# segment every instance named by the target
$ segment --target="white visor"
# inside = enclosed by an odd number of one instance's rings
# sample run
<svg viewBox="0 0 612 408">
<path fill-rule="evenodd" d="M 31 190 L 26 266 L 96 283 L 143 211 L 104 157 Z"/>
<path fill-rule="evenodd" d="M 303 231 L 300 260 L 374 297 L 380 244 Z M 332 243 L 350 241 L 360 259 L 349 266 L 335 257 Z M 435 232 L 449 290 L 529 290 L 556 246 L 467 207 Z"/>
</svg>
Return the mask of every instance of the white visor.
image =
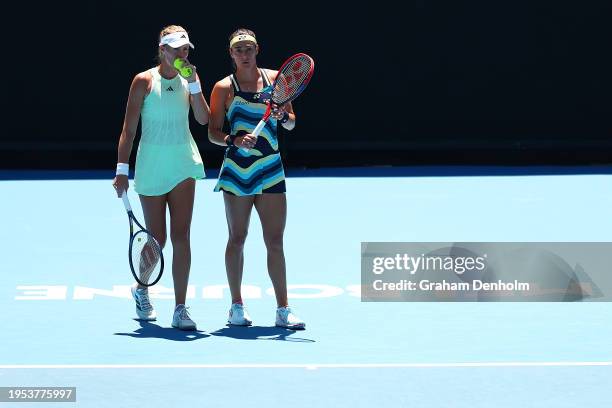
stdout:
<svg viewBox="0 0 612 408">
<path fill-rule="evenodd" d="M 169 45 L 173 48 L 177 48 L 187 44 L 192 48 L 194 48 L 194 46 L 189 40 L 188 34 L 185 32 L 175 32 L 166 35 L 162 37 L 159 44 L 160 46 L 165 45 Z"/>
</svg>

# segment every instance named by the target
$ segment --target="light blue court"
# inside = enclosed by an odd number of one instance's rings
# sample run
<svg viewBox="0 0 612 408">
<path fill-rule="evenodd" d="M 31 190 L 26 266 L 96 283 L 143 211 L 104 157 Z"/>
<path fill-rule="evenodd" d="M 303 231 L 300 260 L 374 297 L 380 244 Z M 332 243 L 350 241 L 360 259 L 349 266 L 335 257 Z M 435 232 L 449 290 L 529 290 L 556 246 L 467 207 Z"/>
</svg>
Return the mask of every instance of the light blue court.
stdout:
<svg viewBox="0 0 612 408">
<path fill-rule="evenodd" d="M 129 293 L 132 278 L 127 263 L 128 220 L 108 180 L 97 174 L 32 173 L 0 172 L 2 262 L 0 272 L 0 386 L 77 386 L 77 407 L 178 406 L 222 407 L 227 406 L 260 407 L 271 403 L 295 407 L 595 407 L 612 406 L 612 304 L 603 302 L 549 303 L 366 303 L 360 302 L 360 242 L 499 242 L 546 241 L 575 242 L 612 241 L 612 168 L 479 169 L 429 168 L 413 169 L 384 168 L 289 172 L 288 187 L 289 216 L 285 240 L 291 302 L 296 313 L 308 323 L 305 332 L 274 328 L 275 303 L 267 273 L 261 229 L 255 212 L 245 250 L 244 298 L 255 324 L 249 328 L 230 328 L 225 325 L 230 298 L 225 286 L 224 251 L 227 235 L 222 196 L 213 192 L 214 178 L 198 181 L 192 232 L 192 268 L 188 303 L 199 332 L 180 332 L 170 327 L 173 299 L 169 267 L 151 298 L 159 317 L 152 324 L 135 321 L 134 305 Z M 136 195 L 130 191 L 137 218 L 142 216 Z M 20 403 L 16 407 L 41 407 L 42 403 Z M 171 260 L 171 245 L 164 254 Z"/>
</svg>

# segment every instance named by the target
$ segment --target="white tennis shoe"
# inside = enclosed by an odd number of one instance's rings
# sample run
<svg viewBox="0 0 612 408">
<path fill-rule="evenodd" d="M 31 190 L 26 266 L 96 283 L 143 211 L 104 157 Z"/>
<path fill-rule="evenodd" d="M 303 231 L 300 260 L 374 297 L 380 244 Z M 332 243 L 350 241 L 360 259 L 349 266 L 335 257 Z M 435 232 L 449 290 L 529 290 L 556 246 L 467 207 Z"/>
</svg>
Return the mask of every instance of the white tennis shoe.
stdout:
<svg viewBox="0 0 612 408">
<path fill-rule="evenodd" d="M 150 302 L 147 288 L 140 289 L 136 286 L 131 286 L 131 293 L 135 301 L 136 305 L 136 311 L 137 315 L 140 320 L 148 321 L 152 321 L 156 320 L 156 313 L 153 307 Z"/>
<path fill-rule="evenodd" d="M 305 324 L 302 320 L 292 313 L 291 308 L 287 306 L 288 307 L 282 307 L 277 309 L 276 314 L 276 326 L 291 329 L 305 329 Z"/>
<path fill-rule="evenodd" d="M 177 328 L 181 330 L 197 330 L 196 324 L 191 318 L 187 309 L 189 309 L 183 304 L 178 304 L 175 309 L 172 322 L 172 327 Z"/>
<path fill-rule="evenodd" d="M 242 326 L 248 326 L 252 324 L 252 321 L 245 307 L 241 304 L 237 303 L 233 303 L 229 311 L 228 323 L 231 325 Z"/>
</svg>

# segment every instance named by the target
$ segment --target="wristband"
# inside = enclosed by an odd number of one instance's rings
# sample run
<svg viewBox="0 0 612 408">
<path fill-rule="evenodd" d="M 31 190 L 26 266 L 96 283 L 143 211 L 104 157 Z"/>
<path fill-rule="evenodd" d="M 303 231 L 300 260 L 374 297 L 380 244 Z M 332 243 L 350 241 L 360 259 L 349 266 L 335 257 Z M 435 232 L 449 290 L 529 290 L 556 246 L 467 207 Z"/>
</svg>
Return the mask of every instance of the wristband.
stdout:
<svg viewBox="0 0 612 408">
<path fill-rule="evenodd" d="M 128 176 L 129 174 L 129 164 L 127 163 L 117 163 L 116 174 L 117 175 L 124 175 Z"/>
<path fill-rule="evenodd" d="M 280 120 L 281 125 L 282 124 L 286 123 L 289 119 L 289 113 L 285 111 L 283 116 Z"/>
<path fill-rule="evenodd" d="M 202 92 L 201 87 L 200 81 L 193 81 L 195 82 L 190 82 L 188 83 L 188 87 L 190 94 L 195 94 L 200 93 Z"/>
<path fill-rule="evenodd" d="M 234 146 L 234 141 L 238 135 L 228 134 L 225 140 L 227 146 Z"/>
</svg>

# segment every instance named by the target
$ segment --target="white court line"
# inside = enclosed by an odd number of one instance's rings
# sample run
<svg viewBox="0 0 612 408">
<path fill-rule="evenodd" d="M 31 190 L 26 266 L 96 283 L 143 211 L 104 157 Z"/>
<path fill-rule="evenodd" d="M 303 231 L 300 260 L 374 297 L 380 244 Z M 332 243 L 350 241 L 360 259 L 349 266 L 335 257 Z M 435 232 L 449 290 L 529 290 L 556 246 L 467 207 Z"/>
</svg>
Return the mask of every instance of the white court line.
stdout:
<svg viewBox="0 0 612 408">
<path fill-rule="evenodd" d="M 307 364 L 82 364 L 48 365 L 39 364 L 27 365 L 0 365 L 0 369 L 153 369 L 176 368 L 221 369 L 251 368 L 256 369 L 285 368 L 320 369 L 329 368 L 454 368 L 511 367 L 576 367 L 599 366 L 612 366 L 612 360 L 602 362 L 475 362 L 453 363 L 368 363 L 342 364 L 319 364 L 315 363 Z"/>
</svg>

